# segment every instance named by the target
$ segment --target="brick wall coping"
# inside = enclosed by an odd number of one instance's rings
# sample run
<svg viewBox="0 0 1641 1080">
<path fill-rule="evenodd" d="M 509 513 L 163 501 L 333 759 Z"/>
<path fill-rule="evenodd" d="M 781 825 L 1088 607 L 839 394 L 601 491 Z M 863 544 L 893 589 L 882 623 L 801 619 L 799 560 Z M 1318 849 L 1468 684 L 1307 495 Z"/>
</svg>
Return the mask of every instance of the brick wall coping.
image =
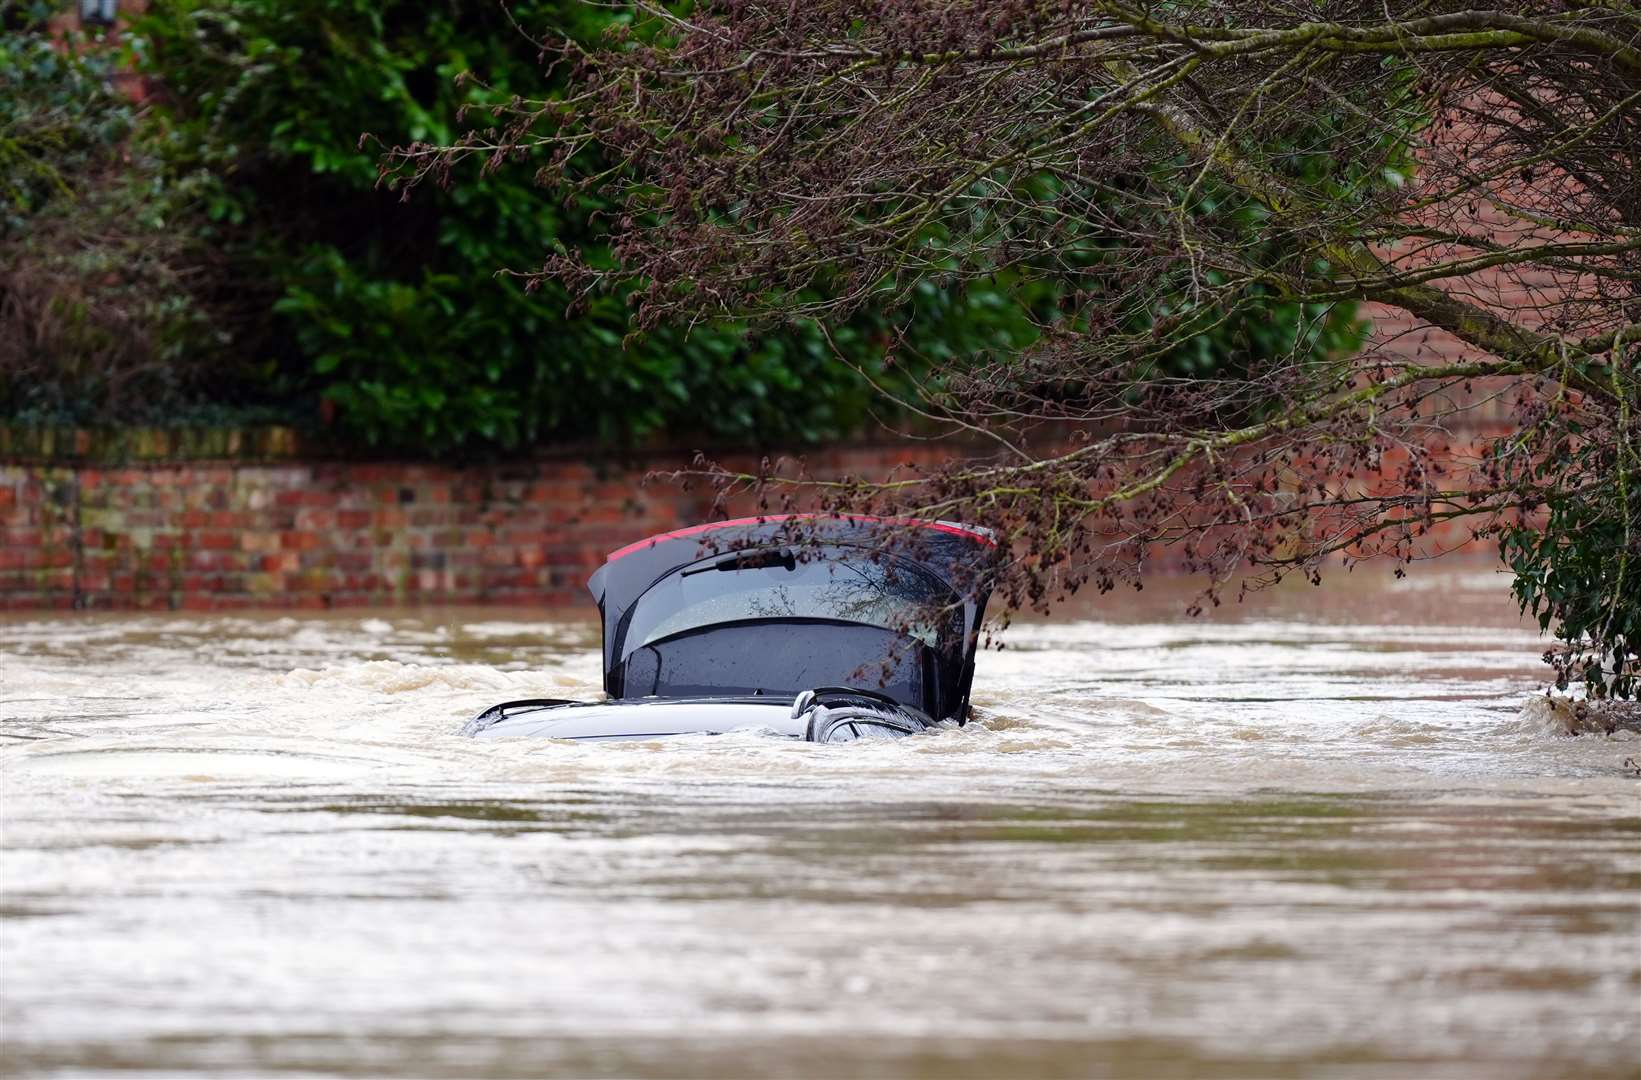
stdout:
<svg viewBox="0 0 1641 1080">
<path fill-rule="evenodd" d="M 23 466 L 153 466 L 186 464 L 373 463 L 414 461 L 425 464 L 463 464 L 463 459 L 441 462 L 399 453 L 375 453 L 283 425 L 166 428 L 158 427 L 128 427 L 105 429 L 24 426 L 0 423 L 0 464 Z M 699 451 L 740 459 L 760 452 L 753 447 L 714 447 L 654 442 L 633 447 L 616 448 L 590 443 L 555 443 L 508 455 L 472 456 L 472 465 L 566 461 L 596 461 L 630 466 L 662 461 L 674 466 Z M 821 446 L 785 449 L 786 456 L 808 452 L 823 454 L 831 447 L 874 448 L 904 447 L 905 436 L 884 431 L 854 436 Z M 971 437 L 937 440 L 958 454 L 969 448 L 984 453 L 995 448 L 975 444 Z"/>
<path fill-rule="evenodd" d="M 315 442 L 293 428 L 275 425 L 177 428 L 133 427 L 94 430 L 69 427 L 44 427 L 0 424 L 0 463 L 81 465 L 213 461 L 273 462 L 327 456 Z"/>
</svg>

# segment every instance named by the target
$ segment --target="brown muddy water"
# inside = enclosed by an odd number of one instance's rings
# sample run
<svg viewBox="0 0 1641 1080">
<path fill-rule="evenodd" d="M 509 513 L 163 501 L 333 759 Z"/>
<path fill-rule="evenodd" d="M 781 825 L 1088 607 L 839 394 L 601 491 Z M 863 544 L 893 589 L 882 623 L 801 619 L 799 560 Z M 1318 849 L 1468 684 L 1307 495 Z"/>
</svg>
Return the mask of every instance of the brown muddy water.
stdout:
<svg viewBox="0 0 1641 1080">
<path fill-rule="evenodd" d="M 319 617 L 46 616 L 0 621 L 0 1017 L 4 1075 L 556 1075 L 910 1077 L 1118 1076 L 1621 1077 L 1641 1072 L 1641 787 L 1622 767 L 1641 739 L 1556 736 L 1536 691 L 1542 642 L 1516 618 L 1498 575 L 1444 572 L 1394 585 L 1359 574 L 1186 620 L 1180 595 L 1116 595 L 1077 618 L 1015 627 L 979 662 L 977 723 L 896 742 L 817 747 L 746 735 L 596 745 L 457 738 L 466 716 L 509 696 L 597 694 L 596 627 L 573 614 L 443 611 Z"/>
</svg>

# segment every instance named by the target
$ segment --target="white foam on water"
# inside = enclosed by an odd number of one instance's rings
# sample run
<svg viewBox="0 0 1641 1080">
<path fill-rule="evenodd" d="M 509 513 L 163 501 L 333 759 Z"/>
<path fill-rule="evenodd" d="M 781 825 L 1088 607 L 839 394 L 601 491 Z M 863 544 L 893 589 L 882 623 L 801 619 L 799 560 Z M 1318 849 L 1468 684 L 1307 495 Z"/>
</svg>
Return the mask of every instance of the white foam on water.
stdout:
<svg viewBox="0 0 1641 1080">
<path fill-rule="evenodd" d="M 387 694 L 405 694 L 430 690 L 484 690 L 521 694 L 526 691 L 585 687 L 585 680 L 564 672 L 550 675 L 502 671 L 484 665 L 466 664 L 433 665 L 385 660 L 348 665 L 329 665 L 322 669 L 297 668 L 280 677 L 279 683 L 284 688 L 302 690 L 362 689 Z"/>
</svg>

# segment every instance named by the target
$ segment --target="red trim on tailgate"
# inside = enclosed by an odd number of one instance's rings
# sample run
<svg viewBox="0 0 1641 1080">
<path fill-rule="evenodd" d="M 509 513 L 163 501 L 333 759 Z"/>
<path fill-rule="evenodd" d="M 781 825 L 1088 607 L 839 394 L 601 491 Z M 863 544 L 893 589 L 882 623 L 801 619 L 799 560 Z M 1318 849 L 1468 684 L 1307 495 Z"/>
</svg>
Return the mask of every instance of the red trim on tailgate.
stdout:
<svg viewBox="0 0 1641 1080">
<path fill-rule="evenodd" d="M 789 520 L 814 519 L 829 519 L 922 527 L 978 540 L 989 546 L 997 546 L 995 538 L 974 528 L 943 522 L 906 518 L 859 515 L 783 514 L 740 518 L 702 524 L 655 535 L 622 547 L 608 554 L 605 561 L 612 562 L 632 552 L 654 546 L 660 542 L 687 537 L 722 528 L 750 526 Z"/>
</svg>

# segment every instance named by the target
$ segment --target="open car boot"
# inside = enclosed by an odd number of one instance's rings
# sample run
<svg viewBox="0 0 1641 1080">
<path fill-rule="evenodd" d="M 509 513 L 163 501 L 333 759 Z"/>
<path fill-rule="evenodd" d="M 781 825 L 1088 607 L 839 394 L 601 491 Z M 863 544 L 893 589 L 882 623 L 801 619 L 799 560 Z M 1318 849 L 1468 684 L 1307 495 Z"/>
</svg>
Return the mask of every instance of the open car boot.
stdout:
<svg viewBox="0 0 1641 1080">
<path fill-rule="evenodd" d="M 604 702 L 534 699 L 497 704 L 468 722 L 463 733 L 479 737 L 531 736 L 572 739 L 638 739 L 752 729 L 821 743 L 902 737 L 944 720 L 965 721 L 980 624 L 989 590 L 986 572 L 997 545 L 987 529 L 950 523 L 853 516 L 785 515 L 714 523 L 652 537 L 612 552 L 588 583 L 602 614 Z"/>
</svg>

